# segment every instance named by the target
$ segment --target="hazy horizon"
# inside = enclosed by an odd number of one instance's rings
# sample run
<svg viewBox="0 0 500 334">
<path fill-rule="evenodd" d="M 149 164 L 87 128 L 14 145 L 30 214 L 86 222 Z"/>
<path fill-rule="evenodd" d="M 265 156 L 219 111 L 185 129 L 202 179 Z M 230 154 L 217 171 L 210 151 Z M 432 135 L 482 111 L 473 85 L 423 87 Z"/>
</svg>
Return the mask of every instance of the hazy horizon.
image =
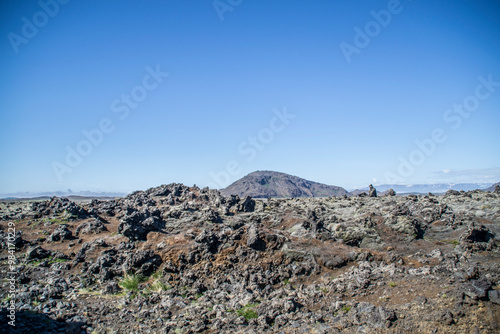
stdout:
<svg viewBox="0 0 500 334">
<path fill-rule="evenodd" d="M 500 3 L 493 1 L 462 0 L 440 4 L 429 0 L 308 2 L 216 1 L 189 3 L 178 1 L 126 2 L 122 3 L 49 0 L 19 2 L 10 0 L 1 4 L 1 71 L 0 98 L 3 103 L 0 130 L 2 162 L 0 166 L 0 193 L 71 191 L 129 192 L 175 182 L 221 188 L 256 170 L 274 170 L 321 183 L 353 189 L 373 184 L 492 183 L 500 182 L 500 110 Z"/>
<path fill-rule="evenodd" d="M 24 196 L 28 197 L 51 196 L 101 196 L 105 197 L 112 196 L 120 196 L 129 194 L 138 191 L 144 191 L 150 188 L 161 186 L 160 184 L 154 186 L 141 189 L 135 189 L 124 192 L 102 191 L 94 191 L 84 190 L 74 191 L 70 189 L 65 190 L 61 189 L 53 191 L 31 192 L 27 191 L 23 192 L 0 193 L 1 196 L 23 197 Z M 435 190 L 427 189 L 427 186 L 434 186 L 451 185 L 455 186 L 464 185 L 478 185 L 473 189 L 487 189 L 495 183 L 489 182 L 472 183 L 468 182 L 458 183 L 444 183 L 418 184 L 373 184 L 378 190 L 383 191 L 387 190 L 391 187 L 399 190 L 398 193 L 401 191 L 400 188 L 413 188 L 423 186 L 426 188 L 424 192 L 431 192 Z M 352 188 L 344 187 L 341 185 L 334 185 L 332 184 L 328 186 L 339 186 L 348 191 L 360 190 L 363 189 L 369 189 L 368 185 Z M 456 190 L 461 187 L 449 187 Z M 186 184 L 188 186 L 199 186 L 195 184 L 192 185 Z M 314 180 L 306 180 L 309 181 L 318 182 Z M 272 173 L 277 171 L 268 171 Z M 218 188 L 216 189 L 220 190 L 223 188 Z M 291 175 L 294 176 L 301 177 L 296 175 Z M 255 172 L 261 172 L 260 170 Z"/>
</svg>

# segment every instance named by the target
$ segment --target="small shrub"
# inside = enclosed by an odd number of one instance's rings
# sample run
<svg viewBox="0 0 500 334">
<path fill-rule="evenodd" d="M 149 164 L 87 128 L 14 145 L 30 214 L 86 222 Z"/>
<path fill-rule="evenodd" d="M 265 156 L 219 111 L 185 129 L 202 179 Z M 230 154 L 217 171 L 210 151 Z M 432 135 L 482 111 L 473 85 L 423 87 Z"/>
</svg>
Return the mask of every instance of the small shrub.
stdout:
<svg viewBox="0 0 500 334">
<path fill-rule="evenodd" d="M 351 310 L 351 306 L 345 305 L 342 307 L 342 310 L 346 313 L 347 313 Z"/>
<path fill-rule="evenodd" d="M 49 265 L 51 265 L 55 263 L 63 263 L 69 260 L 66 259 L 64 259 L 56 258 L 58 259 L 54 258 L 51 258 L 49 261 Z"/>
<path fill-rule="evenodd" d="M 140 275 L 135 275 L 137 274 L 132 275 L 126 274 L 123 279 L 119 282 L 119 286 L 126 290 L 135 292 L 139 290 L 138 289 L 139 283 L 140 283 L 145 279 Z"/>
<path fill-rule="evenodd" d="M 162 278 L 162 272 L 161 270 L 157 270 L 156 272 L 151 275 L 152 278 L 157 280 L 161 278 Z"/>
<path fill-rule="evenodd" d="M 389 282 L 389 286 L 391 287 L 395 287 L 398 285 L 394 282 Z"/>
<path fill-rule="evenodd" d="M 257 304 L 248 304 L 241 308 L 236 311 L 236 312 L 238 316 L 242 316 L 247 320 L 258 318 L 258 315 L 257 310 L 256 312 L 254 308 L 259 305 Z"/>
<path fill-rule="evenodd" d="M 150 285 L 150 289 L 153 291 L 157 292 L 166 291 L 172 288 L 168 285 L 158 280 L 156 280 Z"/>
</svg>

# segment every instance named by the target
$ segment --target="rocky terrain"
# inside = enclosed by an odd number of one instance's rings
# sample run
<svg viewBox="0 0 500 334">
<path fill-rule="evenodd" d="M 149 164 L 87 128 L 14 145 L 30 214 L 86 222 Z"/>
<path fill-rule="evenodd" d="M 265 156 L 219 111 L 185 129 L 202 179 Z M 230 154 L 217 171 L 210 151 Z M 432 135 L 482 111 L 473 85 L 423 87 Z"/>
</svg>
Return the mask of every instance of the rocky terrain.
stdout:
<svg viewBox="0 0 500 334">
<path fill-rule="evenodd" d="M 0 288 L 1 333 L 368 333 L 499 333 L 500 326 L 500 186 L 492 192 L 473 191 L 465 192 L 450 191 L 443 196 L 425 195 L 306 198 L 262 200 L 221 195 L 218 191 L 172 184 L 133 193 L 117 200 L 97 200 L 78 204 L 64 198 L 55 197 L 48 201 L 0 203 L 0 255 L 3 284 Z M 15 314 L 15 328 L 8 324 Z"/>
<path fill-rule="evenodd" d="M 287 198 L 310 197 L 317 197 L 340 196 L 347 194 L 347 192 L 344 188 L 336 186 L 332 186 L 310 181 L 291 175 L 279 172 L 269 171 L 256 171 L 238 180 L 226 188 L 221 190 L 221 194 L 225 196 L 236 195 L 243 197 L 249 196 L 253 198 Z"/>
</svg>

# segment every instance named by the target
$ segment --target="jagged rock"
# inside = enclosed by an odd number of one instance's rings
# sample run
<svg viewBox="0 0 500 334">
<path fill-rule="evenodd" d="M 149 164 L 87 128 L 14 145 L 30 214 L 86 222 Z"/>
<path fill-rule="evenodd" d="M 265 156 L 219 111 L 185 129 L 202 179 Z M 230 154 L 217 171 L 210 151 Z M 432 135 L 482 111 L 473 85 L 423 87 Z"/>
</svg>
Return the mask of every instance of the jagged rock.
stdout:
<svg viewBox="0 0 500 334">
<path fill-rule="evenodd" d="M 62 224 L 57 227 L 54 231 L 48 238 L 48 240 L 53 242 L 57 241 L 61 241 L 69 239 L 72 237 L 72 233 L 65 224 Z"/>
<path fill-rule="evenodd" d="M 489 300 L 496 304 L 500 304 L 500 291 L 498 290 L 489 290 L 488 292 L 488 296 Z"/>
<path fill-rule="evenodd" d="M 120 292 L 121 290 L 120 286 L 114 281 L 110 281 L 112 282 L 107 283 L 104 288 L 103 287 L 102 293 L 107 294 L 115 294 Z"/>
<path fill-rule="evenodd" d="M 141 240 L 145 240 L 148 233 L 152 231 L 157 231 L 161 230 L 163 224 L 158 217 L 152 216 L 148 213 L 143 213 L 135 212 L 130 215 L 123 218 L 120 223 L 118 227 L 118 233 L 120 233 L 127 237 L 132 241 Z"/>
<path fill-rule="evenodd" d="M 444 194 L 447 196 L 459 196 L 460 194 L 460 192 L 455 190 L 449 189 L 451 190 L 449 190 Z"/>
<path fill-rule="evenodd" d="M 129 207 L 136 209 L 142 207 L 151 207 L 156 205 L 156 202 L 149 196 L 148 191 L 144 192 L 145 191 L 137 191 L 125 197 L 122 202 L 122 206 Z"/>
<path fill-rule="evenodd" d="M 47 280 L 48 288 L 45 294 L 45 298 L 60 298 L 62 297 L 64 292 L 68 291 L 69 286 L 65 279 L 64 279 L 60 277 L 49 277 Z"/>
<path fill-rule="evenodd" d="M 87 242 L 83 244 L 81 248 L 76 255 L 74 260 L 77 262 L 84 262 L 85 260 L 85 256 L 87 251 L 90 250 L 91 246 L 90 243 Z"/>
<path fill-rule="evenodd" d="M 333 269 L 338 268 L 342 266 L 346 263 L 346 259 L 340 256 L 334 256 L 327 260 L 324 265 L 328 268 L 331 269 Z"/>
<path fill-rule="evenodd" d="M 439 323 L 443 323 L 443 324 L 448 326 L 452 324 L 453 324 L 453 314 L 448 310 L 440 310 L 435 312 L 434 312 L 429 315 L 424 317 L 424 320 L 430 321 L 434 321 Z"/>
<path fill-rule="evenodd" d="M 38 259 L 43 259 L 49 257 L 51 254 L 51 252 L 42 248 L 41 246 L 35 246 L 31 247 L 27 250 L 26 255 L 27 260 Z"/>
<path fill-rule="evenodd" d="M 96 199 L 92 199 L 91 204 L 90 202 L 89 206 L 91 210 L 95 210 L 98 214 L 102 214 L 110 216 L 115 216 L 115 210 L 119 209 L 118 208 L 118 202 L 115 200 L 107 200 L 105 201 Z"/>
<path fill-rule="evenodd" d="M 387 196 L 396 196 L 396 192 L 391 188 L 392 189 L 387 190 L 386 195 Z"/>
<path fill-rule="evenodd" d="M 476 280 L 471 280 L 469 284 L 466 286 L 464 292 L 470 297 L 474 299 L 478 298 L 480 299 L 484 299 L 488 296 L 488 291 L 491 289 L 492 285 L 487 279 L 483 278 Z"/>
<path fill-rule="evenodd" d="M 255 201 L 249 196 L 248 196 L 238 204 L 238 212 L 253 212 L 255 208 Z"/>
<path fill-rule="evenodd" d="M 161 186 L 154 188 L 152 188 L 146 191 L 149 195 L 154 196 L 166 196 L 170 194 L 172 192 L 171 187 L 172 186 L 166 185 L 161 185 Z"/>
<path fill-rule="evenodd" d="M 140 250 L 135 253 L 129 255 L 123 265 L 124 272 L 135 272 L 144 276 L 148 276 L 157 270 L 162 261 L 160 256 L 154 253 L 154 251 L 150 250 L 148 251 Z"/>
<path fill-rule="evenodd" d="M 217 211 L 216 211 L 212 209 L 207 209 L 203 214 L 204 219 L 208 222 L 214 224 L 219 224 L 223 222 Z"/>
<path fill-rule="evenodd" d="M 217 251 L 219 241 L 217 235 L 210 230 L 203 230 L 194 240 L 194 242 L 204 249 L 204 251 L 212 253 L 216 253 Z"/>
<path fill-rule="evenodd" d="M 31 208 L 34 213 L 35 217 L 54 215 L 65 214 L 67 219 L 82 219 L 88 217 L 90 214 L 85 209 L 66 198 L 52 197 L 50 201 L 38 202 L 33 202 Z"/>
<path fill-rule="evenodd" d="M 365 302 L 361 302 L 348 313 L 349 317 L 355 321 L 359 324 L 367 324 L 372 326 L 375 328 L 389 327 L 391 322 L 396 319 L 394 312 L 381 306 L 377 307 L 369 303 Z"/>
<path fill-rule="evenodd" d="M 247 246 L 256 250 L 265 250 L 265 245 L 264 241 L 260 238 L 258 228 L 254 225 L 253 225 L 248 229 L 247 236 Z"/>
<path fill-rule="evenodd" d="M 4 249 L 8 250 L 10 248 L 9 247 L 8 243 L 13 244 L 16 249 L 21 249 L 26 243 L 24 239 L 22 237 L 22 233 L 21 231 L 17 231 L 15 232 L 13 239 L 11 233 L 10 235 L 1 230 L 0 231 L 0 249 Z"/>
<path fill-rule="evenodd" d="M 76 235 L 93 234 L 97 234 L 108 230 L 106 229 L 105 225 L 101 222 L 101 220 L 97 218 L 94 218 L 90 220 L 81 224 L 76 228 L 75 233 Z"/>
<path fill-rule="evenodd" d="M 482 242 L 486 243 L 487 242 L 492 238 L 494 237 L 490 230 L 483 225 L 481 225 L 476 223 L 472 223 L 468 226 L 468 230 L 460 237 L 460 241 L 470 243 Z"/>
</svg>

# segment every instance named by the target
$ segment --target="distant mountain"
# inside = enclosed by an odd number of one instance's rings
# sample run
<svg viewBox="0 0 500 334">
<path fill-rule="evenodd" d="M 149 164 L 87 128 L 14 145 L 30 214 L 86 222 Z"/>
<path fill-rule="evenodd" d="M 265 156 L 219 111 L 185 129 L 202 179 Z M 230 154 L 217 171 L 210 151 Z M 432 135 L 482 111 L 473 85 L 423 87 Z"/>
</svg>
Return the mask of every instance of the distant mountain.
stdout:
<svg viewBox="0 0 500 334">
<path fill-rule="evenodd" d="M 381 193 L 391 188 L 395 190 L 397 194 L 407 194 L 411 193 L 416 194 L 426 194 L 430 192 L 435 194 L 444 193 L 450 189 L 459 191 L 464 190 L 464 191 L 475 190 L 477 189 L 482 190 L 492 185 L 489 183 L 462 183 L 458 184 L 446 183 L 442 183 L 440 184 L 419 184 L 409 185 L 387 184 L 379 185 L 375 186 L 376 190 Z M 349 194 L 355 194 L 363 192 L 368 192 L 368 188 L 361 189 L 357 189 L 350 192 Z"/>
<path fill-rule="evenodd" d="M 495 190 L 496 186 L 500 186 L 500 182 L 494 184 L 490 187 L 482 190 L 487 191 L 493 192 Z"/>
<path fill-rule="evenodd" d="M 347 194 L 347 192 L 344 188 L 336 186 L 332 186 L 306 180 L 298 177 L 283 173 L 271 171 L 256 171 L 238 180 L 226 188 L 220 191 L 225 197 L 233 194 L 241 197 L 248 196 L 255 198 L 277 197 L 281 198 L 302 197 L 317 197 L 340 196 Z"/>
<path fill-rule="evenodd" d="M 84 191 L 74 192 L 69 190 L 67 191 L 43 192 L 36 193 L 26 192 L 8 193 L 0 194 L 0 199 L 17 199 L 24 198 L 22 199 L 39 198 L 43 198 L 55 196 L 60 197 L 84 197 L 91 198 L 104 197 L 108 198 L 123 197 L 128 194 L 116 192 L 98 192 Z"/>
</svg>

